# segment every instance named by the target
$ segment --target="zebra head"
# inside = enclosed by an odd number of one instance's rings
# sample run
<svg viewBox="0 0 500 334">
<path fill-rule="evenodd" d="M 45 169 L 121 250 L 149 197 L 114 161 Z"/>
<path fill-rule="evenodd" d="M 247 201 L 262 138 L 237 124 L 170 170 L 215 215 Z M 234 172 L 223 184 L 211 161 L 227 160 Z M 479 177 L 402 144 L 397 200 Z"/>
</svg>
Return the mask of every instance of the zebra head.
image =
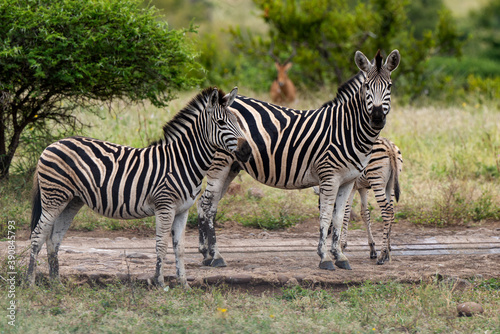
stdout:
<svg viewBox="0 0 500 334">
<path fill-rule="evenodd" d="M 385 125 L 386 121 L 386 117 L 390 110 L 391 94 L 391 87 L 392 83 L 390 75 L 398 67 L 400 60 L 400 55 L 398 50 L 393 50 L 387 58 L 385 64 L 382 64 L 383 59 L 379 49 L 373 62 L 370 62 L 366 56 L 358 50 L 355 55 L 355 62 L 359 69 L 365 73 L 365 80 L 361 88 L 361 96 L 364 97 L 366 109 L 370 118 L 370 126 L 375 130 L 381 130 Z"/>
<path fill-rule="evenodd" d="M 214 88 L 209 98 L 207 109 L 210 118 L 208 127 L 209 135 L 212 139 L 212 143 L 218 148 L 229 152 L 235 155 L 237 159 L 243 162 L 247 162 L 251 154 L 251 149 L 243 133 L 244 128 L 241 121 L 236 114 L 231 111 L 229 107 L 233 102 L 236 96 L 238 90 L 236 86 L 230 93 L 220 98 L 218 89 Z"/>
</svg>

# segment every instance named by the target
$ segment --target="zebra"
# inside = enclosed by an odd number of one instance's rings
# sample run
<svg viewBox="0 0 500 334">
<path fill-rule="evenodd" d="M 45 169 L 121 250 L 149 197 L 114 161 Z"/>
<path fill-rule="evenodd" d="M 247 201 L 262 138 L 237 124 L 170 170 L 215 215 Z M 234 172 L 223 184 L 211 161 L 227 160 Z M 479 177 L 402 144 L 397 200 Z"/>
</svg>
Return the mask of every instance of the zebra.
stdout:
<svg viewBox="0 0 500 334">
<path fill-rule="evenodd" d="M 399 176 L 402 170 L 403 160 L 400 149 L 392 142 L 389 139 L 380 137 L 374 144 L 369 163 L 363 172 L 356 180 L 346 205 L 342 229 L 341 240 L 341 249 L 344 250 L 347 246 L 347 234 L 352 202 L 356 191 L 360 194 L 361 202 L 361 215 L 366 227 L 371 260 L 377 258 L 377 254 L 371 229 L 370 212 L 368 208 L 367 193 L 369 189 L 373 189 L 378 204 L 381 210 L 384 223 L 383 244 L 380 255 L 378 257 L 377 264 L 383 265 L 390 255 L 390 235 L 392 224 L 394 221 L 394 210 L 392 196 L 398 201 L 400 196 Z M 318 187 L 313 187 L 316 194 L 319 195 L 319 191 Z"/>
<path fill-rule="evenodd" d="M 352 189 L 355 180 L 362 172 L 368 163 L 372 148 L 386 122 L 386 117 L 390 110 L 391 74 L 399 65 L 400 55 L 398 50 L 391 51 L 384 64 L 379 50 L 371 63 L 362 52 L 357 51 L 354 58 L 356 64 L 361 71 L 339 88 L 336 98 L 315 110 L 296 110 L 275 105 L 239 95 L 231 106 L 241 114 L 245 127 L 249 133 L 249 143 L 252 148 L 252 156 L 247 163 L 236 162 L 233 156 L 220 152 L 214 157 L 214 162 L 207 175 L 207 186 L 197 204 L 199 232 L 199 249 L 204 258 L 201 264 L 215 267 L 227 265 L 217 249 L 214 222 L 219 202 L 231 182 L 242 169 L 248 172 L 253 178 L 266 185 L 284 189 L 299 189 L 320 185 L 320 237 L 317 251 L 320 258 L 319 268 L 333 271 L 336 267 L 327 251 L 326 240 L 328 229 L 333 216 L 333 241 L 330 251 L 336 260 L 335 265 L 340 268 L 351 269 L 350 264 L 340 248 L 340 234 L 346 201 Z"/>
<path fill-rule="evenodd" d="M 45 241 L 47 248 L 50 279 L 59 280 L 58 250 L 62 240 L 77 212 L 85 204 L 97 213 L 110 218 L 133 219 L 156 216 L 156 263 L 155 282 L 160 286 L 164 286 L 163 266 L 167 250 L 168 232 L 171 232 L 178 280 L 183 287 L 188 288 L 184 264 L 184 231 L 189 209 L 200 192 L 202 180 L 207 172 L 218 149 L 225 150 L 244 162 L 250 157 L 250 148 L 240 127 L 241 122 L 236 114 L 228 109 L 238 93 L 236 88 L 226 95 L 214 87 L 205 89 L 197 95 L 163 127 L 164 137 L 144 148 L 139 149 L 85 137 L 72 137 L 60 140 L 48 146 L 42 153 L 37 165 L 34 180 L 31 227 L 31 252 L 27 279 L 29 284 L 34 284 L 37 256 Z"/>
</svg>

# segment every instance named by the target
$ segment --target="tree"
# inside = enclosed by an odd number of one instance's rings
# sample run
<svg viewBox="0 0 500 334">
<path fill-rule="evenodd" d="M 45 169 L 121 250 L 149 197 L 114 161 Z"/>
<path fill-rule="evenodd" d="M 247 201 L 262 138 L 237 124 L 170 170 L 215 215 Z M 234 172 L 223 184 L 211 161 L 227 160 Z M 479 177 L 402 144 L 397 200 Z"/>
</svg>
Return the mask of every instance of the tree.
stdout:
<svg viewBox="0 0 500 334">
<path fill-rule="evenodd" d="M 166 106 L 175 96 L 175 91 L 193 85 L 195 81 L 188 76 L 188 72 L 199 68 L 190 45 L 186 42 L 185 33 L 196 31 L 192 26 L 183 30 L 170 30 L 154 7 L 144 7 L 142 0 L 86 0 L 3 0 L 0 5 L 0 179 L 7 176 L 22 134 L 27 127 L 46 128 L 51 122 L 73 127 L 79 122 L 72 113 L 78 106 L 88 108 L 117 99 L 133 102 L 148 100 L 157 107 Z"/>
<path fill-rule="evenodd" d="M 276 45 L 275 50 L 285 59 L 295 45 L 297 53 L 293 60 L 294 64 L 293 71 L 289 75 L 294 80 L 294 74 L 301 86 L 314 86 L 332 83 L 340 84 L 358 71 L 352 59 L 356 50 L 361 50 L 367 55 L 374 55 L 380 48 L 383 55 L 388 55 L 393 49 L 398 48 L 402 56 L 402 61 L 394 78 L 398 80 L 395 91 L 414 98 L 429 89 L 429 81 L 424 74 L 428 58 L 439 53 L 459 55 L 462 46 L 452 18 L 448 11 L 442 10 L 436 15 L 432 30 L 420 29 L 420 37 L 415 37 L 413 23 L 408 18 L 408 0 L 372 0 L 354 1 L 330 0 L 252 0 L 262 12 L 263 18 L 269 26 L 268 38 L 257 39 L 250 33 L 245 35 L 238 29 L 232 29 L 234 44 L 240 51 L 245 52 L 251 57 L 264 59 L 271 40 Z M 413 6 L 412 16 L 417 17 L 418 8 Z"/>
<path fill-rule="evenodd" d="M 471 13 L 471 20 L 472 26 L 468 27 L 473 31 L 475 43 L 472 43 L 472 47 L 477 55 L 489 59 L 499 62 L 500 60 L 500 0 L 491 0 L 490 2 L 480 9 Z"/>
</svg>

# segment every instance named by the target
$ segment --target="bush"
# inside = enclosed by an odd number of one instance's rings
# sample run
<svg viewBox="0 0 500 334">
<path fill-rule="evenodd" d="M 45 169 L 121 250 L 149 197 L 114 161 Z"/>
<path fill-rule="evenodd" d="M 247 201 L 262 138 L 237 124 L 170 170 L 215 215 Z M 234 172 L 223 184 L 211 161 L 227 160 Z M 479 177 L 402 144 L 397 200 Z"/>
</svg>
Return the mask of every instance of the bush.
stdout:
<svg viewBox="0 0 500 334">
<path fill-rule="evenodd" d="M 297 53 L 293 60 L 294 66 L 289 75 L 299 86 L 315 88 L 319 85 L 340 84 L 359 71 L 352 60 L 356 50 L 361 50 L 370 58 L 380 49 L 385 56 L 395 48 L 399 48 L 403 60 L 394 75 L 394 94 L 400 97 L 402 102 L 411 102 L 435 88 L 431 73 L 427 71 L 428 59 L 438 54 L 453 55 L 460 55 L 463 42 L 463 37 L 458 31 L 449 11 L 442 9 L 436 17 L 432 30 L 421 32 L 421 37 L 416 38 L 407 17 L 408 8 L 406 2 L 398 0 L 374 0 L 359 2 L 355 5 L 350 5 L 343 1 L 330 0 L 326 1 L 320 0 L 303 2 L 274 0 L 276 1 L 253 0 L 262 12 L 262 16 L 269 26 L 268 37 L 260 36 L 235 28 L 231 30 L 234 47 L 241 53 L 245 54 L 250 64 L 257 64 L 266 61 L 272 66 L 272 59 L 266 60 L 270 44 L 274 42 L 276 54 L 284 60 L 290 55 L 292 47 L 296 47 Z M 250 87 L 258 91 L 269 87 L 261 84 Z M 269 69 L 262 77 L 268 77 Z"/>
<path fill-rule="evenodd" d="M 70 129 L 78 128 L 79 123 L 74 114 L 74 110 L 83 106 L 93 106 L 119 99 L 134 102 L 148 100 L 157 107 L 165 107 L 175 96 L 174 91 L 194 85 L 197 81 L 187 76 L 189 72 L 198 69 L 193 52 L 185 37 L 186 32 L 195 32 L 193 27 L 183 30 L 171 30 L 166 23 L 159 21 L 158 11 L 151 7 L 144 7 L 141 0 L 122 0 L 118 1 L 96 0 L 87 1 L 71 0 L 5 0 L 0 3 L 0 120 L 0 178 L 7 176 L 22 133 L 37 124 L 46 129 L 51 122 Z"/>
</svg>

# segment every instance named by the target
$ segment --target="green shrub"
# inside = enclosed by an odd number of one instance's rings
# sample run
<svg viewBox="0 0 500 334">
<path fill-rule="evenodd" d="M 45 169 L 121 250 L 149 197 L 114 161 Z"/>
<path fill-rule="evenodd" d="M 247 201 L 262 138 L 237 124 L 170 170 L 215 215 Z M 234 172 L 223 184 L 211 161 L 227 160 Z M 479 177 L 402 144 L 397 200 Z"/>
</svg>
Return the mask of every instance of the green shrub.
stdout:
<svg viewBox="0 0 500 334">
<path fill-rule="evenodd" d="M 175 91 L 194 86 L 198 81 L 187 75 L 190 71 L 197 71 L 199 66 L 194 59 L 195 55 L 185 33 L 197 31 L 192 26 L 183 30 L 171 30 L 166 23 L 159 20 L 160 16 L 157 8 L 145 6 L 141 0 L 124 0 L 118 1 L 96 0 L 83 1 L 73 0 L 5 0 L 0 3 L 0 84 L 1 95 L 0 158 L 0 178 L 7 176 L 22 133 L 37 124 L 46 130 L 50 122 L 67 129 L 76 129 L 80 124 L 73 112 L 84 106 L 100 106 L 114 100 L 124 100 L 128 102 L 140 102 L 147 100 L 157 107 L 165 107 L 175 97 Z"/>
</svg>

